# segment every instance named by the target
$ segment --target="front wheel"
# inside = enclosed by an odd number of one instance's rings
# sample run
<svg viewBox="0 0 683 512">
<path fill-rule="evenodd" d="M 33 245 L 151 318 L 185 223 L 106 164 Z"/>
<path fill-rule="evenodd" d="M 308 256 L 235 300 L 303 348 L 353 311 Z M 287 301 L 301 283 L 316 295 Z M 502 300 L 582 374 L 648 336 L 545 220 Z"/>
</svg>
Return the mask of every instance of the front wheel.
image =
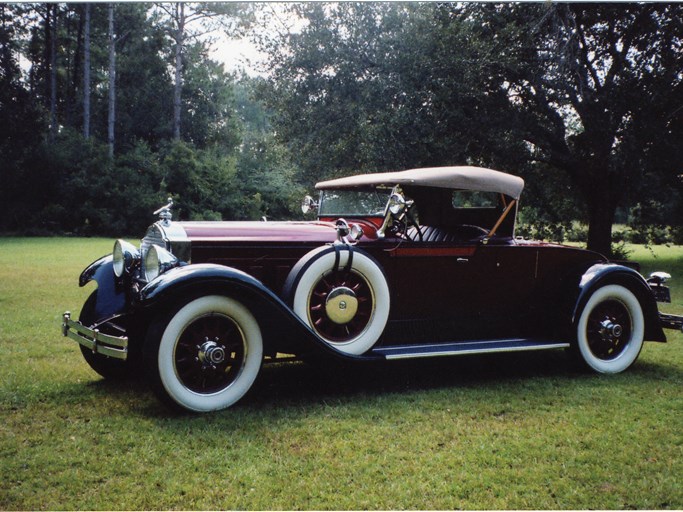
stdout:
<svg viewBox="0 0 683 512">
<path fill-rule="evenodd" d="M 577 351 L 586 365 L 597 372 L 610 374 L 622 372 L 634 363 L 642 349 L 644 334 L 644 317 L 640 303 L 632 292 L 620 285 L 607 285 L 597 289 L 590 297 L 577 323 Z"/>
<path fill-rule="evenodd" d="M 153 388 L 159 397 L 169 405 L 197 412 L 205 412 L 227 408 L 243 397 L 251 387 L 260 370 L 263 354 L 263 346 L 260 328 L 255 318 L 245 306 L 230 297 L 212 295 L 198 298 L 182 306 L 172 316 L 156 320 L 150 329 L 145 348 L 145 356 Z"/>
</svg>

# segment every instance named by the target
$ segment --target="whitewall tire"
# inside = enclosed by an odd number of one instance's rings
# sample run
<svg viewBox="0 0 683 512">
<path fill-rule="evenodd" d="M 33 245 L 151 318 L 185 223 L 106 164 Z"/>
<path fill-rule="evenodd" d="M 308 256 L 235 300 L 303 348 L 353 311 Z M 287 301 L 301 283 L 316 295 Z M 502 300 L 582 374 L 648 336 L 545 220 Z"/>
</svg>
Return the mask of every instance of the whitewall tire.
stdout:
<svg viewBox="0 0 683 512">
<path fill-rule="evenodd" d="M 583 310 L 577 324 L 577 348 L 583 362 L 590 368 L 599 373 L 613 374 L 624 371 L 635 362 L 642 348 L 644 336 L 644 317 L 640 303 L 634 294 L 626 288 L 620 285 L 613 284 L 600 287 L 592 293 Z"/>
<path fill-rule="evenodd" d="M 252 386 L 260 370 L 263 356 L 263 345 L 261 331 L 255 318 L 245 306 L 232 298 L 216 295 L 197 298 L 184 305 L 173 315 L 165 326 L 156 327 L 163 333 L 152 338 L 146 352 L 155 390 L 165 402 L 194 412 L 206 412 L 227 408 L 242 398 Z"/>
<path fill-rule="evenodd" d="M 293 311 L 329 345 L 344 353 L 355 355 L 363 354 L 373 347 L 383 332 L 389 316 L 390 306 L 390 294 L 386 278 L 378 263 L 364 252 L 349 246 L 327 246 L 310 252 L 292 269 L 285 286 L 285 296 L 289 301 Z"/>
</svg>

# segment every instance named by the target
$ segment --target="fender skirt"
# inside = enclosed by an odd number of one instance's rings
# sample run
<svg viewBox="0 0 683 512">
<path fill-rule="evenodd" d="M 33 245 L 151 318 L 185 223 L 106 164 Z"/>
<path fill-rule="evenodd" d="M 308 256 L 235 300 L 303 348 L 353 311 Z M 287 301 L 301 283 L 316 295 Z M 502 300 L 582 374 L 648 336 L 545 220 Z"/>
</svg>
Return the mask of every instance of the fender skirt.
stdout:
<svg viewBox="0 0 683 512">
<path fill-rule="evenodd" d="M 599 287 L 610 284 L 617 284 L 625 287 L 635 294 L 641 305 L 645 320 L 645 326 L 644 339 L 647 341 L 666 342 L 666 338 L 660 320 L 656 300 L 646 281 L 636 270 L 617 264 L 601 264 L 592 265 L 581 277 L 578 295 L 572 315 L 572 323 L 576 322 L 593 292 Z"/>
<path fill-rule="evenodd" d="M 243 303 L 256 318 L 263 333 L 266 352 L 273 354 L 277 352 L 303 355 L 339 358 L 351 361 L 376 360 L 382 357 L 374 355 L 366 355 L 356 356 L 343 353 L 330 346 L 310 328 L 274 293 L 251 275 L 233 268 L 215 264 L 195 264 L 174 268 L 164 273 L 140 291 L 136 310 L 146 316 L 167 310 L 171 307 L 203 295 L 214 294 L 229 296 Z"/>
</svg>

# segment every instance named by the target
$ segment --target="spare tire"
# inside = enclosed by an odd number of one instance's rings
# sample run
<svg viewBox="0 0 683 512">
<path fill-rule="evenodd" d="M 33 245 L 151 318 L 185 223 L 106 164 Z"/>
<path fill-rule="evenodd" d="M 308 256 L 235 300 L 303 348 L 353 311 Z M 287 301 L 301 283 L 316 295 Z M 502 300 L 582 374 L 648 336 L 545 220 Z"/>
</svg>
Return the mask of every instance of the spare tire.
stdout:
<svg viewBox="0 0 683 512">
<path fill-rule="evenodd" d="M 348 245 L 337 244 L 321 247 L 309 252 L 290 271 L 284 287 L 283 295 L 295 313 L 317 333 L 329 345 L 344 353 L 356 355 L 362 354 L 374 346 L 384 330 L 390 312 L 390 295 L 386 278 L 379 264 L 367 253 Z"/>
</svg>

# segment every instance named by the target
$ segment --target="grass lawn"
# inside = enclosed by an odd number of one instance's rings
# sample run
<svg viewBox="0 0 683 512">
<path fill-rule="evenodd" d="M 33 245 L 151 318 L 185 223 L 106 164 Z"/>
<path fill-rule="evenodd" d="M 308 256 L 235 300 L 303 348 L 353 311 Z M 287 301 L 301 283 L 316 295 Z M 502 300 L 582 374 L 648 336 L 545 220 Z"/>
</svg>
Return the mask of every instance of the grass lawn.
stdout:
<svg viewBox="0 0 683 512">
<path fill-rule="evenodd" d="M 202 416 L 172 415 L 140 383 L 110 384 L 99 378 L 82 359 L 77 345 L 59 335 L 60 315 L 67 308 L 76 313 L 91 290 L 78 288 L 77 276 L 88 263 L 111 250 L 112 239 L 0 239 L 0 509 L 627 509 L 683 509 L 683 334 L 667 331 L 670 344 L 647 343 L 636 365 L 623 374 L 608 377 L 574 371 L 561 353 L 457 358 L 328 371 L 297 363 L 265 367 L 246 401 L 224 412 Z M 642 263 L 644 274 L 659 268 L 673 274 L 674 303 L 665 310 L 683 314 L 683 247 L 654 247 L 654 252 L 635 246 L 630 257 Z"/>
</svg>

